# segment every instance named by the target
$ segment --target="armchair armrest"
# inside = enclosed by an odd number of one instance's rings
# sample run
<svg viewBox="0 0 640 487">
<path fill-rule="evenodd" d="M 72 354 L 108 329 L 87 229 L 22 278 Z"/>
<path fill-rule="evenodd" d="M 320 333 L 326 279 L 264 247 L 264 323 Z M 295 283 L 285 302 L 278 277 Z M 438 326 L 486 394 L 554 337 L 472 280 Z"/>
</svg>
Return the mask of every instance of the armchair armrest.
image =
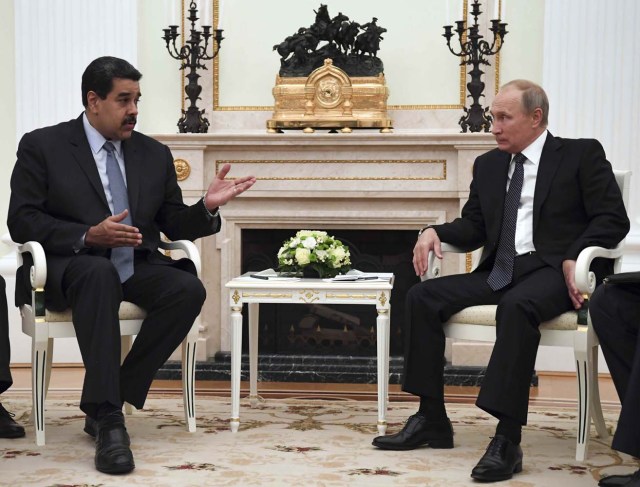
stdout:
<svg viewBox="0 0 640 487">
<path fill-rule="evenodd" d="M 581 251 L 576 262 L 575 277 L 576 284 L 581 293 L 590 295 L 595 290 L 596 284 L 596 277 L 594 273 L 589 270 L 591 264 L 594 259 L 600 257 L 612 259 L 616 259 L 622 257 L 624 246 L 622 241 L 613 249 L 608 249 L 596 246 L 587 247 Z"/>
<path fill-rule="evenodd" d="M 183 251 L 186 255 L 194 264 L 196 268 L 198 278 L 201 278 L 201 261 L 199 252 L 196 245 L 192 242 L 187 240 L 180 240 L 167 242 L 161 240 L 159 247 L 164 250 L 179 250 Z"/>
<path fill-rule="evenodd" d="M 29 241 L 23 244 L 17 244 L 17 259 L 18 267 L 22 265 L 23 263 L 22 253 L 26 252 L 31 254 L 33 262 L 33 265 L 30 270 L 30 281 L 33 290 L 40 290 L 44 289 L 47 277 L 47 268 L 45 252 L 41 244 L 35 241 Z"/>
<path fill-rule="evenodd" d="M 614 249 L 608 249 L 596 246 L 587 247 L 580 252 L 576 263 L 575 276 L 576 284 L 581 293 L 590 295 L 595 290 L 596 284 L 596 278 L 594 273 L 589 270 L 593 260 L 600 257 L 612 259 L 619 259 L 623 254 L 624 242 L 620 242 Z M 433 252 L 429 252 L 428 269 L 425 278 L 429 279 L 441 276 L 441 261 L 437 258 Z M 443 252 L 464 253 L 465 251 L 450 244 L 442 243 L 441 248 Z"/>
<path fill-rule="evenodd" d="M 424 279 L 430 279 L 440 277 L 441 273 L 441 260 L 437 258 L 433 251 L 429 253 L 428 262 L 428 269 Z M 466 253 L 466 251 L 458 247 L 445 243 L 441 243 L 441 249 L 443 253 L 447 252 L 458 253 Z"/>
</svg>

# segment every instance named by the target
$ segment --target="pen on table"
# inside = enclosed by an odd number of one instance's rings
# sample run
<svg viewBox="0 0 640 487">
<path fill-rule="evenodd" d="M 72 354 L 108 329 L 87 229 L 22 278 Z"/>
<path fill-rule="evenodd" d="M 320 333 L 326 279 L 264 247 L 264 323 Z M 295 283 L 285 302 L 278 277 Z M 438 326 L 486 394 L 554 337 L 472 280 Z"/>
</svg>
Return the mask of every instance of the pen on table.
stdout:
<svg viewBox="0 0 640 487">
<path fill-rule="evenodd" d="M 378 276 L 346 276 L 342 278 L 335 278 L 334 281 L 337 282 L 350 282 L 362 280 L 374 280 L 378 279 Z"/>
<path fill-rule="evenodd" d="M 268 280 L 269 278 L 268 276 L 264 276 L 256 274 L 251 274 L 250 277 L 264 280 Z"/>
</svg>

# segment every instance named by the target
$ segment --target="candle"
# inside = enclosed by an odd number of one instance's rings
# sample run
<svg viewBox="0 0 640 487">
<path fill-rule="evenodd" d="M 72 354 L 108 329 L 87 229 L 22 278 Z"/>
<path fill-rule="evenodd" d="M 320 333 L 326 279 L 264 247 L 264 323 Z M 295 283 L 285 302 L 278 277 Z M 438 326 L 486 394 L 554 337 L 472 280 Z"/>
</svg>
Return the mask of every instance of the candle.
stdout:
<svg viewBox="0 0 640 487">
<path fill-rule="evenodd" d="M 463 21 L 465 20 L 463 16 L 464 10 L 463 5 L 465 1 L 466 0 L 458 0 L 459 4 L 458 14 L 457 19 Z"/>
<path fill-rule="evenodd" d="M 500 18 L 503 23 L 506 22 L 506 0 L 501 0 L 501 14 Z"/>
<path fill-rule="evenodd" d="M 165 0 L 166 15 L 169 25 L 178 25 L 178 21 L 177 8 L 176 0 Z"/>
<path fill-rule="evenodd" d="M 223 9 L 223 0 L 218 0 L 218 10 L 217 25 L 216 29 L 222 29 Z"/>
<path fill-rule="evenodd" d="M 445 24 L 443 25 L 451 25 L 450 10 L 450 4 L 449 6 L 450 1 L 449 0 L 445 0 L 446 9 L 446 13 Z"/>
<path fill-rule="evenodd" d="M 202 0 L 201 5 L 201 11 L 200 22 L 202 26 L 212 26 L 211 8 L 210 8 L 212 0 Z"/>
<path fill-rule="evenodd" d="M 492 19 L 500 19 L 500 7 L 499 9 L 500 4 L 500 0 L 494 0 L 494 11 Z"/>
</svg>

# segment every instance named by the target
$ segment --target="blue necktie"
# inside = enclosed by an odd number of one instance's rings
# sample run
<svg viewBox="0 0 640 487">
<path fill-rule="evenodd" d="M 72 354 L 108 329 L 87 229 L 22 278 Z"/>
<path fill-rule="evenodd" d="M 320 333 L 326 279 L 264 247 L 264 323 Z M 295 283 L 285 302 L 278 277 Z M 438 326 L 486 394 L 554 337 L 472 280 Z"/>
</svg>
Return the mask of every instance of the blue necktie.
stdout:
<svg viewBox="0 0 640 487">
<path fill-rule="evenodd" d="M 107 173 L 114 209 L 114 214 L 118 214 L 129 208 L 127 189 L 125 183 L 123 176 L 115 156 L 115 147 L 110 141 L 104 143 L 103 147 L 107 153 L 106 164 Z M 133 259 L 134 255 L 133 247 L 117 247 L 111 249 L 111 260 L 115 267 L 119 275 L 121 282 L 124 282 L 133 275 L 134 269 Z M 129 209 L 129 215 L 119 223 L 132 225 L 131 213 Z"/>
<path fill-rule="evenodd" d="M 493 268 L 487 280 L 488 285 L 495 291 L 503 288 L 512 282 L 513 275 L 515 252 L 515 234 L 517 218 L 517 212 L 519 207 L 524 177 L 524 171 L 523 164 L 527 158 L 519 152 L 513 159 L 515 167 L 505 199 L 503 218 L 499 242 L 495 260 Z"/>
</svg>

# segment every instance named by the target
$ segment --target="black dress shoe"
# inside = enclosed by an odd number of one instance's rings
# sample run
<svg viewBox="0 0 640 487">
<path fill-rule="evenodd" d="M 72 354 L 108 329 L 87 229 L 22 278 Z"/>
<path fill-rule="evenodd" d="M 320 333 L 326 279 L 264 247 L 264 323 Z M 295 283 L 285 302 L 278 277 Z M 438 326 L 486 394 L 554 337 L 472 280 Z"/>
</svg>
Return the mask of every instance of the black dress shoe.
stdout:
<svg viewBox="0 0 640 487">
<path fill-rule="evenodd" d="M 448 418 L 444 421 L 430 421 L 421 413 L 417 413 L 409 417 L 409 418 L 401 431 L 396 434 L 376 437 L 372 443 L 376 447 L 387 450 L 411 450 L 427 444 L 430 448 L 445 449 L 453 448 L 453 430 L 450 422 Z"/>
<path fill-rule="evenodd" d="M 94 438 L 97 436 L 97 420 L 87 415 L 86 417 L 85 415 L 85 424 L 83 430 L 85 432 Z"/>
<path fill-rule="evenodd" d="M 601 479 L 598 484 L 599 487 L 616 487 L 620 486 L 629 487 L 640 487 L 640 469 L 635 472 L 631 474 L 621 475 L 614 475 L 606 476 Z"/>
<path fill-rule="evenodd" d="M 20 425 L 13 419 L 15 415 L 6 410 L 0 403 L 0 438 L 19 438 L 25 436 L 25 432 L 24 428 Z"/>
<path fill-rule="evenodd" d="M 97 427 L 95 463 L 96 469 L 101 472 L 109 474 L 122 474 L 131 472 L 135 467 L 133 456 L 130 447 L 130 440 L 124 422 L 124 417 L 120 411 L 116 411 L 104 417 L 97 421 Z"/>
<path fill-rule="evenodd" d="M 624 484 L 625 487 L 640 487 L 640 469 L 639 469 L 634 473 L 632 474 L 631 478 L 628 483 Z"/>
<path fill-rule="evenodd" d="M 477 480 L 488 482 L 500 481 L 510 479 L 514 473 L 520 473 L 522 470 L 523 453 L 521 447 L 502 435 L 495 435 L 491 441 L 485 453 L 476 466 L 472 470 L 471 477 Z"/>
</svg>

